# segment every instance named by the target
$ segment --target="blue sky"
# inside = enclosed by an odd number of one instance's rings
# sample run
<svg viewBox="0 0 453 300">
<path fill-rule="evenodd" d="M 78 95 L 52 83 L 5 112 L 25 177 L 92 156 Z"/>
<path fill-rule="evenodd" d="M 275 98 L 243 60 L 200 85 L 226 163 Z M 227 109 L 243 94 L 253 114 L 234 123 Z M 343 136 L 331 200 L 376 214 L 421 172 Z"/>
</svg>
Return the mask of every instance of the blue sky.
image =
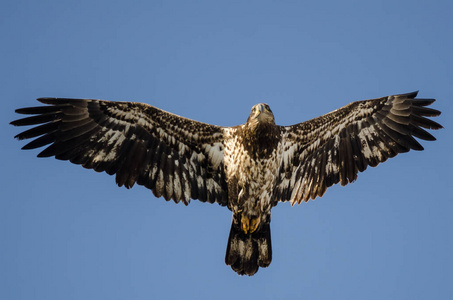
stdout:
<svg viewBox="0 0 453 300">
<path fill-rule="evenodd" d="M 4 0 L 0 5 L 1 67 L 1 161 L 2 196 L 0 202 L 0 299 L 246 299 L 448 299 L 453 297 L 452 218 L 453 204 L 451 172 L 453 77 L 453 1 L 443 1 L 45 1 Z M 321 115 L 354 101 L 419 90 L 419 96 L 438 99 L 434 106 L 444 112 L 437 120 L 446 128 L 436 132 L 437 142 L 424 142 L 425 151 L 403 154 L 359 175 L 358 181 L 346 187 L 332 186 L 321 199 L 293 207 L 287 203 L 278 205 L 272 212 L 273 263 L 252 277 L 240 277 L 223 263 L 232 214 L 222 206 L 193 202 L 187 207 L 154 198 L 151 192 L 141 186 L 128 190 L 116 187 L 113 177 L 53 159 L 36 159 L 37 151 L 20 151 L 24 143 L 12 139 L 21 130 L 7 124 L 18 117 L 13 109 L 36 105 L 36 97 L 72 97 L 144 102 L 186 117 L 223 126 L 245 123 L 252 105 L 265 101 L 271 106 L 278 124 L 289 125 Z"/>
</svg>

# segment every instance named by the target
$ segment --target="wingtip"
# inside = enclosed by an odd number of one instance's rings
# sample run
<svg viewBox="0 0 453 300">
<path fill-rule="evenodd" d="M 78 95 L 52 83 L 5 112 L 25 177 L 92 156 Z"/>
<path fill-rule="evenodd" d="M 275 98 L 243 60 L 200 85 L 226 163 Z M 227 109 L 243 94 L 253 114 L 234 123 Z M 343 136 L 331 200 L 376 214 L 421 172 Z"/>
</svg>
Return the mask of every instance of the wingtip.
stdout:
<svg viewBox="0 0 453 300">
<path fill-rule="evenodd" d="M 441 125 L 437 123 L 435 124 L 439 126 L 428 128 L 432 130 L 438 130 L 443 129 L 445 128 Z"/>
<path fill-rule="evenodd" d="M 53 97 L 39 97 L 41 98 L 37 98 L 36 100 L 44 104 L 54 104 L 55 102 L 59 100 L 59 98 Z"/>
<path fill-rule="evenodd" d="M 29 108 L 17 108 L 19 109 L 15 109 L 15 113 L 22 114 L 31 114 L 28 111 L 31 109 Z M 14 122 L 16 121 L 12 121 L 10 124 Z M 14 125 L 13 123 L 12 125 Z"/>
<path fill-rule="evenodd" d="M 416 96 L 417 98 L 417 96 L 419 92 L 419 90 L 417 90 L 409 93 L 405 93 L 397 95 L 397 96 L 401 96 L 406 97 L 412 99 L 414 99 Z"/>
</svg>

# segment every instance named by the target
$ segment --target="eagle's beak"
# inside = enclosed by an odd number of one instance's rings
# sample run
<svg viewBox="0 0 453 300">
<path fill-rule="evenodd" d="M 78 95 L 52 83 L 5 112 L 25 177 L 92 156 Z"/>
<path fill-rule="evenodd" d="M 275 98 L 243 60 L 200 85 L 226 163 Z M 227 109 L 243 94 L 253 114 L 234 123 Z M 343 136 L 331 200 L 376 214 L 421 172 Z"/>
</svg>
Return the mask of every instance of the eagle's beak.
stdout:
<svg viewBox="0 0 453 300">
<path fill-rule="evenodd" d="M 257 110 L 255 112 L 255 117 L 256 117 L 262 113 L 266 111 L 266 109 L 264 105 L 261 104 L 257 106 Z"/>
</svg>

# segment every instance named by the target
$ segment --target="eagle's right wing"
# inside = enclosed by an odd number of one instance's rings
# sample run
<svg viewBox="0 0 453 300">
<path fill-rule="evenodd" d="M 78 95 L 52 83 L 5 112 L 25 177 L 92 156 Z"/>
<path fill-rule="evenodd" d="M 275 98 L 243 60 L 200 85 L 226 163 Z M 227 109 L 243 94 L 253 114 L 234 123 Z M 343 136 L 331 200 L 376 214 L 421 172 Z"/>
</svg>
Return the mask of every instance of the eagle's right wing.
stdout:
<svg viewBox="0 0 453 300">
<path fill-rule="evenodd" d="M 416 150 L 424 150 L 414 137 L 424 140 L 436 140 L 433 136 L 422 128 L 433 129 L 441 129 L 441 125 L 424 117 L 432 117 L 440 115 L 439 111 L 425 107 L 434 103 L 435 99 L 415 99 L 417 92 L 413 93 L 390 96 L 371 100 L 357 101 L 323 116 L 292 126 L 283 127 L 284 132 L 282 142 L 282 160 L 273 196 L 274 201 L 291 201 L 292 204 L 322 196 L 328 187 L 340 182 L 342 186 L 356 180 L 358 172 L 362 172 L 369 166 L 374 167 L 399 153 L 407 152 L 411 149 Z"/>
<path fill-rule="evenodd" d="M 54 156 L 58 159 L 67 160 L 99 172 L 104 171 L 111 175 L 116 174 L 116 181 L 119 186 L 132 187 L 135 182 L 152 190 L 156 197 L 162 196 L 167 200 L 172 199 L 176 202 L 182 201 L 187 205 L 191 199 L 226 205 L 228 199 L 226 182 L 224 177 L 223 148 L 224 128 L 187 119 L 161 110 L 147 104 L 86 99 L 48 98 L 41 98 L 37 100 L 50 105 L 18 109 L 16 113 L 36 115 L 11 122 L 12 125 L 20 126 L 29 125 L 39 125 L 15 136 L 20 140 L 38 137 L 23 147 L 24 150 L 50 145 L 37 156 L 44 157 Z"/>
</svg>

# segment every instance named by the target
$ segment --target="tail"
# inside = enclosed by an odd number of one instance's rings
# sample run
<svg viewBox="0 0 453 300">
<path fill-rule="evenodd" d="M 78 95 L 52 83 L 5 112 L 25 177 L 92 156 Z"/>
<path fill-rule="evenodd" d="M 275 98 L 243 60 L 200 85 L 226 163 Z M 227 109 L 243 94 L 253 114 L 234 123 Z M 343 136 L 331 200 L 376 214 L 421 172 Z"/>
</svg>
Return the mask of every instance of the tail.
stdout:
<svg viewBox="0 0 453 300">
<path fill-rule="evenodd" d="M 272 257 L 272 252 L 270 232 L 270 223 L 262 224 L 255 232 L 246 234 L 240 229 L 238 225 L 233 222 L 230 232 L 226 253 L 225 262 L 227 265 L 231 265 L 231 268 L 240 275 L 246 274 L 250 276 L 255 274 L 258 271 L 259 267 L 267 267 L 271 263 Z"/>
</svg>

